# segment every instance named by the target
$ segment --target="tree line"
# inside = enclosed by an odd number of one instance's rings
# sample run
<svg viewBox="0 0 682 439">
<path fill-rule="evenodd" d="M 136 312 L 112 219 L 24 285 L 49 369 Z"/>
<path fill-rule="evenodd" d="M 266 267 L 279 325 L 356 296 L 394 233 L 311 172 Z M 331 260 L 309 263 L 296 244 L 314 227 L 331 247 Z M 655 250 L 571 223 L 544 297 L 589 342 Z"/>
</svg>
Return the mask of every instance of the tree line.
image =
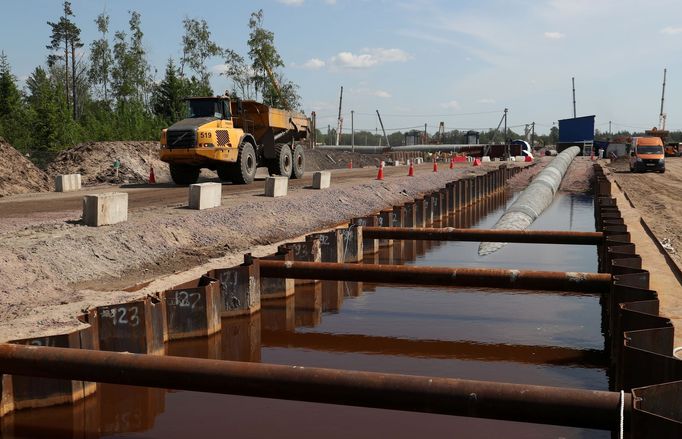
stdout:
<svg viewBox="0 0 682 439">
<path fill-rule="evenodd" d="M 93 20 L 99 35 L 89 43 L 84 42 L 71 3 L 64 0 L 61 17 L 46 23 L 52 33 L 45 46 L 47 53 L 45 63 L 34 68 L 21 89 L 4 52 L 0 50 L 0 135 L 39 165 L 44 165 L 58 152 L 75 144 L 86 141 L 131 140 L 154 140 L 159 138 L 161 129 L 185 116 L 184 97 L 214 95 L 210 82 L 213 73 L 207 62 L 213 58 L 224 59 L 225 69 L 218 74 L 226 76 L 231 85 L 230 95 L 245 99 L 255 99 L 279 108 L 300 109 L 300 100 L 297 85 L 286 79 L 282 73 L 285 63 L 275 48 L 275 34 L 264 27 L 264 14 L 262 10 L 253 12 L 249 18 L 248 52 L 244 55 L 216 43 L 205 19 L 186 18 L 182 21 L 181 56 L 177 59 L 169 57 L 161 78 L 157 80 L 157 70 L 150 64 L 145 46 L 141 13 L 130 10 L 127 29 L 111 31 L 109 14 L 103 12 Z M 276 86 L 270 79 L 271 73 L 277 82 Z"/>
</svg>

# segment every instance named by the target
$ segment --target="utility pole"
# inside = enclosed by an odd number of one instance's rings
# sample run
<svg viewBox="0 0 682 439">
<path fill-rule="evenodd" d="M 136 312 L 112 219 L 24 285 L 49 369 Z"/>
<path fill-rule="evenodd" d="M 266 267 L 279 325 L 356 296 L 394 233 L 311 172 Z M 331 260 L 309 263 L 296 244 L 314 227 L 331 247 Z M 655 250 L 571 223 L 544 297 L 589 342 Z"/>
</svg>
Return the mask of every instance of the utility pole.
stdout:
<svg viewBox="0 0 682 439">
<path fill-rule="evenodd" d="M 507 111 L 508 111 L 505 107 L 504 112 L 504 151 L 507 157 L 509 157 L 509 142 L 507 139 Z"/>
<path fill-rule="evenodd" d="M 423 144 L 427 144 L 428 142 L 427 125 L 427 123 L 425 123 L 424 126 L 424 135 L 423 140 L 424 138 Z"/>
<path fill-rule="evenodd" d="M 354 110 L 351 110 L 351 144 L 352 152 L 354 152 L 354 145 L 355 147 L 354 140 Z"/>
<path fill-rule="evenodd" d="M 331 127 L 329 123 L 328 125 L 328 129 L 326 141 L 325 143 L 329 145 L 331 145 Z"/>
<path fill-rule="evenodd" d="M 387 137 L 386 133 L 381 117 L 379 113 L 379 110 L 376 110 L 377 115 L 381 126 L 384 137 L 386 141 L 387 148 L 391 148 L 388 137 Z"/>
<path fill-rule="evenodd" d="M 573 119 L 577 118 L 576 117 L 575 106 L 575 77 L 573 77 L 572 76 L 571 81 L 573 84 Z"/>
<path fill-rule="evenodd" d="M 612 121 L 609 121 L 609 136 L 613 135 L 612 134 Z"/>
<path fill-rule="evenodd" d="M 340 136 L 341 136 L 342 122 L 342 104 L 343 90 L 343 86 L 341 86 L 339 103 L 338 120 L 338 127 L 336 135 L 336 146 L 339 146 Z"/>
<path fill-rule="evenodd" d="M 531 127 L 531 150 L 534 146 L 535 128 L 535 122 L 532 122 Z"/>
<path fill-rule="evenodd" d="M 316 135 L 317 130 L 316 129 L 316 112 L 312 110 L 311 115 L 311 123 L 312 127 L 311 142 L 311 149 L 315 148 L 317 142 Z"/>
</svg>

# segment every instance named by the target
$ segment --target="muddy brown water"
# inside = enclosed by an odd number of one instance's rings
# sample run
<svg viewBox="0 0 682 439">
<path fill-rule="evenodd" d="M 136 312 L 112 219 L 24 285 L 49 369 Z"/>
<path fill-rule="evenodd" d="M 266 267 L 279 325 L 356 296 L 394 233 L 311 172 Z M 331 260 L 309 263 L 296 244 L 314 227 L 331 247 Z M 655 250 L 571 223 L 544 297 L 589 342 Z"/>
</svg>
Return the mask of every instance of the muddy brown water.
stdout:
<svg viewBox="0 0 682 439">
<path fill-rule="evenodd" d="M 223 332 L 212 337 L 168 343 L 165 354 L 172 355 L 472 379 L 606 390 L 608 386 L 598 298 L 580 295 L 464 288 L 436 288 L 359 283 L 325 282 L 297 287 L 295 295 L 287 299 L 264 301 L 259 315 L 223 320 Z M 461 437 L 484 438 L 503 433 L 505 437 L 542 438 L 610 437 L 604 432 L 542 425 L 244 397 L 99 384 L 97 394 L 75 405 L 14 412 L 2 419 L 3 437 L 98 438 L 274 437 L 327 438 L 370 437 Z M 430 266 L 465 266 L 574 271 L 596 271 L 597 255 L 595 247 L 518 244 L 510 244 L 491 256 L 478 257 L 478 243 L 406 241 L 363 261 Z M 560 195 L 532 228 L 536 229 L 594 231 L 592 197 L 584 195 Z M 513 198 L 506 194 L 479 204 L 474 208 L 449 218 L 445 225 L 484 228 L 492 226 Z"/>
</svg>

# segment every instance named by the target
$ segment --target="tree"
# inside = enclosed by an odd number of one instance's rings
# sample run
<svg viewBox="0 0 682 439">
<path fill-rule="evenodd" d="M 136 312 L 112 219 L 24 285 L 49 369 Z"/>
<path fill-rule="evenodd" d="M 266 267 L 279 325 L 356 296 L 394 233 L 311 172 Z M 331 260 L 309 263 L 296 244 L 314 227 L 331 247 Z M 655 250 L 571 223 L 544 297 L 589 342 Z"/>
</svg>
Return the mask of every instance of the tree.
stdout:
<svg viewBox="0 0 682 439">
<path fill-rule="evenodd" d="M 179 72 L 172 59 L 169 59 L 166 67 L 164 79 L 155 88 L 152 94 L 152 108 L 155 114 L 169 123 L 179 120 L 183 117 L 185 108 L 183 100 L 187 92 L 186 80 L 179 75 Z"/>
<path fill-rule="evenodd" d="M 285 65 L 274 44 L 274 33 L 263 27 L 263 9 L 252 13 L 249 21 L 250 35 L 247 43 L 249 48 L 249 56 L 252 62 L 253 77 L 256 94 L 260 93 L 264 103 L 272 106 L 293 109 L 297 108 L 300 98 L 297 93 L 297 86 L 291 82 L 285 81 L 282 75 L 276 73 L 278 68 L 283 68 Z"/>
<path fill-rule="evenodd" d="M 232 81 L 232 96 L 244 99 L 257 99 L 256 90 L 254 77 L 252 68 L 246 62 L 242 56 L 230 49 L 224 49 L 224 53 L 226 70 L 220 74 L 225 76 Z"/>
<path fill-rule="evenodd" d="M 76 59 L 76 50 L 83 47 L 80 37 L 80 30 L 70 18 L 74 16 L 70 1 L 64 1 L 63 6 L 63 15 L 57 23 L 47 21 L 52 30 L 50 42 L 46 47 L 54 52 L 48 56 L 48 64 L 51 66 L 55 64 L 60 60 L 64 61 L 65 78 L 64 79 L 66 104 L 72 106 L 74 120 L 77 116 L 77 82 L 79 74 L 78 63 Z M 69 81 L 69 67 L 71 67 L 71 81 Z M 69 91 L 71 91 L 71 102 L 69 102 Z M 63 55 L 60 53 L 63 49 Z"/>
<path fill-rule="evenodd" d="M 100 39 L 93 41 L 90 46 L 90 68 L 88 74 L 91 81 L 101 87 L 101 95 L 108 102 L 108 89 L 111 75 L 111 71 L 113 60 L 108 36 L 109 28 L 109 16 L 103 12 L 94 20 L 101 35 Z"/>
<path fill-rule="evenodd" d="M 196 73 L 198 80 L 208 92 L 207 94 L 212 94 L 210 83 L 211 72 L 207 68 L 206 63 L 209 58 L 222 55 L 223 51 L 220 46 L 211 40 L 211 33 L 205 20 L 201 20 L 186 18 L 183 21 L 185 32 L 182 38 L 183 46 L 183 54 L 180 63 L 180 75 L 184 77 L 186 65 Z"/>
<path fill-rule="evenodd" d="M 129 40 L 126 33 L 122 31 L 117 31 L 114 36 L 113 59 L 113 65 L 111 71 L 111 79 L 112 91 L 119 105 L 124 105 L 129 102 L 134 101 L 140 104 L 145 105 L 150 83 L 149 72 L 149 67 L 146 57 L 146 52 L 142 44 L 142 35 L 140 14 L 134 10 L 130 14 L 129 26 L 131 34 Z"/>
<path fill-rule="evenodd" d="M 4 52 L 0 52 L 0 118 L 5 118 L 12 115 L 20 109 L 21 105 L 21 95 L 17 87 L 15 78 L 11 71 L 11 68 L 7 57 Z"/>
<path fill-rule="evenodd" d="M 552 126 L 550 130 L 549 136 L 548 140 L 550 144 L 555 144 L 559 142 L 559 131 L 558 127 L 554 126 Z"/>
</svg>

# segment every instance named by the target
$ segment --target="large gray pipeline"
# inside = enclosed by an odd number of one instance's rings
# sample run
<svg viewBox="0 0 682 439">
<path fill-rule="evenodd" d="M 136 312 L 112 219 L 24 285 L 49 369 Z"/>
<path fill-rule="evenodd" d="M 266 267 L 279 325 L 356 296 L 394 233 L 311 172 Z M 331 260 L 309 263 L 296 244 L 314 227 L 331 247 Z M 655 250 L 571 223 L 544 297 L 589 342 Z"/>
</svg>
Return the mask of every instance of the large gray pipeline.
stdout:
<svg viewBox="0 0 682 439">
<path fill-rule="evenodd" d="M 579 154 L 581 148 L 574 146 L 563 151 L 555 157 L 549 165 L 538 174 L 507 211 L 495 224 L 494 229 L 517 230 L 524 230 L 550 205 L 572 160 Z M 484 256 L 494 252 L 503 247 L 507 243 L 491 242 L 482 242 L 479 247 L 479 255 Z"/>
</svg>

